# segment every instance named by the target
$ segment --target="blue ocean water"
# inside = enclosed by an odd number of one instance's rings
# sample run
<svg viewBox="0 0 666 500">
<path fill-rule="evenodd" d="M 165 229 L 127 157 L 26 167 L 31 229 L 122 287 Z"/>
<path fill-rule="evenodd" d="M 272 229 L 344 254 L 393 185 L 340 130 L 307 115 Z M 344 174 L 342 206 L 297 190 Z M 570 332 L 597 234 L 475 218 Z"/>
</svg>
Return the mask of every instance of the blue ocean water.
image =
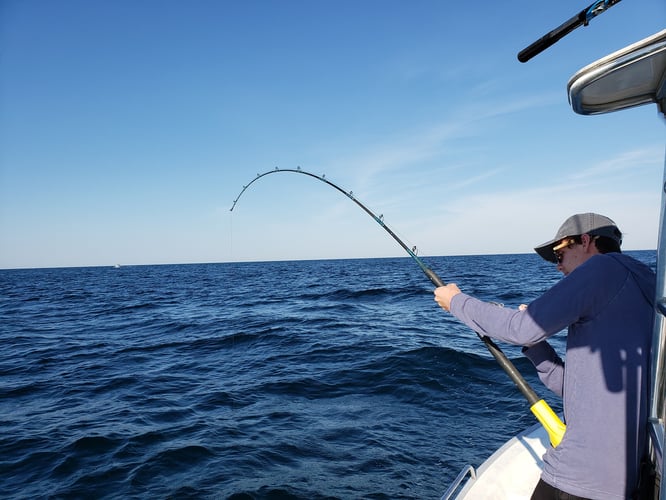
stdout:
<svg viewBox="0 0 666 500">
<path fill-rule="evenodd" d="M 438 498 L 465 464 L 477 465 L 511 435 L 535 423 L 525 401 L 473 332 L 440 309 L 433 300 L 433 287 L 410 258 L 12 270 L 0 270 L 0 490 L 2 498 L 119 498 L 354 499 Z M 457 283 L 466 293 L 512 306 L 532 300 L 561 277 L 554 268 L 533 254 L 424 258 L 444 281 Z M 514 346 L 500 345 L 533 387 L 558 411 L 560 402 L 540 385 L 531 366 Z M 655 251 L 629 252 L 654 267 Z"/>
</svg>

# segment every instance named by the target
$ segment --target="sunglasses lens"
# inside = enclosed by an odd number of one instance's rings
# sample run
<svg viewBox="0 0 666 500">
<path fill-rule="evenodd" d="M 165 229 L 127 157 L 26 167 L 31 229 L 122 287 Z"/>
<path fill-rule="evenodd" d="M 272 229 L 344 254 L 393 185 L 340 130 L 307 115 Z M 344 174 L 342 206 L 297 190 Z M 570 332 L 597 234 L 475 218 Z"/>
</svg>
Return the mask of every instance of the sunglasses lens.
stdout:
<svg viewBox="0 0 666 500">
<path fill-rule="evenodd" d="M 564 250 L 569 249 L 578 244 L 575 239 L 572 238 L 567 240 L 563 241 L 558 245 L 554 247 L 554 253 L 557 264 L 562 263 L 564 256 Z"/>
</svg>

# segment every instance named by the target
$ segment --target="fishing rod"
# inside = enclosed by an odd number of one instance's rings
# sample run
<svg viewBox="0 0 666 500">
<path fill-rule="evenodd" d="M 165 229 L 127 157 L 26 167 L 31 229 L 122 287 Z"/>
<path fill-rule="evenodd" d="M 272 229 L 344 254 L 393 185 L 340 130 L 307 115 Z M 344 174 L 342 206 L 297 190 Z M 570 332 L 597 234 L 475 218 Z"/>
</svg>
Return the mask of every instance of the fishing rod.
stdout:
<svg viewBox="0 0 666 500">
<path fill-rule="evenodd" d="M 518 60 L 523 63 L 526 62 L 549 47 L 580 26 L 587 26 L 592 19 L 604 12 L 621 0 L 597 0 L 571 18 L 536 41 L 518 53 Z"/>
<path fill-rule="evenodd" d="M 494 358 L 507 374 L 530 404 L 530 409 L 548 433 L 551 443 L 555 447 L 560 443 L 565 431 L 565 426 L 546 402 L 538 397 L 535 392 L 512 363 L 498 346 L 488 337 L 475 332 L 484 343 Z M 257 175 L 251 182 L 244 186 L 234 201 L 230 210 L 232 211 L 245 191 L 255 182 L 261 178 L 271 174 L 287 172 L 305 175 L 318 180 L 332 187 L 343 194 L 355 203 L 379 224 L 409 255 L 416 263 L 432 283 L 437 287 L 446 285 L 418 256 L 413 249 L 409 248 L 385 223 L 382 215 L 378 216 L 357 199 L 351 191 L 347 191 L 324 177 L 326 175 L 319 175 L 305 171 L 300 168 L 294 169 L 281 169 L 277 168 Z"/>
</svg>

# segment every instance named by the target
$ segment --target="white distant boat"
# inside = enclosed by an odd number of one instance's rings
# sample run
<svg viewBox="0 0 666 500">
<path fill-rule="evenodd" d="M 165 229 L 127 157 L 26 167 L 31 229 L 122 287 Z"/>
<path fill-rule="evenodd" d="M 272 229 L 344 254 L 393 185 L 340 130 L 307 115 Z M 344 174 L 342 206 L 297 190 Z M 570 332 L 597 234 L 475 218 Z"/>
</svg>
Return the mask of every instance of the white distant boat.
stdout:
<svg viewBox="0 0 666 500">
<path fill-rule="evenodd" d="M 656 103 L 659 113 L 666 118 L 666 29 L 654 35 L 609 55 L 579 70 L 568 82 L 569 100 L 574 111 L 586 115 L 598 114 L 626 109 L 649 103 Z M 442 500 L 453 498 L 458 500 L 481 499 L 529 499 L 539 479 L 543 465 L 542 456 L 550 445 L 546 431 L 539 424 L 512 438 L 494 453 L 477 469 L 468 464 L 444 494 Z M 654 229 L 658 232 L 657 265 L 656 314 L 653 341 L 650 408 L 648 427 L 650 457 L 656 474 L 654 500 L 666 500 L 666 487 L 663 483 L 665 471 L 663 456 L 666 414 L 666 194 L 662 191 L 662 204 L 659 227 Z"/>
<path fill-rule="evenodd" d="M 121 267 L 121 265 L 119 264 L 115 264 L 114 267 L 115 268 L 117 269 Z"/>
</svg>

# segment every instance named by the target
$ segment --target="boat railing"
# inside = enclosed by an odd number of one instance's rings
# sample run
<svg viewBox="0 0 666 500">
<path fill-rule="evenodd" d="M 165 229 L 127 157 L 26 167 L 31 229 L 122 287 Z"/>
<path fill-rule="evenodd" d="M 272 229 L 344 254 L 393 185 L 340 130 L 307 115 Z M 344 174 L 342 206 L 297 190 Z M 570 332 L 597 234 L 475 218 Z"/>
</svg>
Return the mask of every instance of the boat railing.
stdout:
<svg viewBox="0 0 666 500">
<path fill-rule="evenodd" d="M 467 476 L 469 474 L 472 480 L 476 479 L 476 471 L 473 466 L 468 464 L 464 466 L 464 467 L 440 499 L 441 500 L 449 500 L 453 494 L 457 491 L 461 484 Z"/>
<path fill-rule="evenodd" d="M 665 436 L 664 435 L 664 429 L 663 422 L 655 417 L 651 417 L 648 426 L 650 441 L 652 448 L 654 463 L 657 471 L 661 471 L 663 467 L 663 445 Z"/>
</svg>

